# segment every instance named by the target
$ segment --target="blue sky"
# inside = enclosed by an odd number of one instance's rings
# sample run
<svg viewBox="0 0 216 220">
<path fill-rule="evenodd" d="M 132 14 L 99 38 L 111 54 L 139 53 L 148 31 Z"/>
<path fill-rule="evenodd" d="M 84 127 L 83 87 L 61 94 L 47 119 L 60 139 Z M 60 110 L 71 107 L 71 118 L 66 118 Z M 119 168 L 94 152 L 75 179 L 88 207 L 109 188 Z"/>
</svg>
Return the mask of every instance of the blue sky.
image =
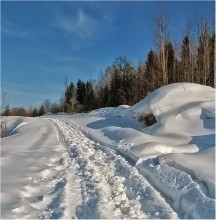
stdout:
<svg viewBox="0 0 216 220">
<path fill-rule="evenodd" d="M 136 66 L 141 60 L 145 60 L 149 50 L 154 49 L 153 34 L 154 30 L 153 23 L 154 16 L 162 10 L 166 11 L 169 19 L 169 29 L 171 40 L 179 42 L 182 37 L 182 34 L 186 21 L 195 18 L 197 14 L 209 17 L 214 18 L 214 2 L 200 1 L 164 1 L 140 1 L 136 2 L 132 1 L 122 1 L 104 2 L 96 1 L 90 2 L 74 1 L 52 1 L 27 1 L 21 2 L 16 1 L 12 2 L 1 2 L 1 62 L 2 66 L 1 73 L 1 85 L 3 89 L 7 91 L 7 99 L 11 107 L 18 106 L 33 106 L 38 105 L 45 99 L 50 99 L 53 101 L 58 101 L 64 90 L 64 80 L 67 75 L 68 81 L 76 82 L 78 78 L 84 80 L 93 79 L 97 79 L 101 71 L 104 71 L 107 66 L 112 64 L 115 58 L 120 55 L 126 56 Z"/>
</svg>

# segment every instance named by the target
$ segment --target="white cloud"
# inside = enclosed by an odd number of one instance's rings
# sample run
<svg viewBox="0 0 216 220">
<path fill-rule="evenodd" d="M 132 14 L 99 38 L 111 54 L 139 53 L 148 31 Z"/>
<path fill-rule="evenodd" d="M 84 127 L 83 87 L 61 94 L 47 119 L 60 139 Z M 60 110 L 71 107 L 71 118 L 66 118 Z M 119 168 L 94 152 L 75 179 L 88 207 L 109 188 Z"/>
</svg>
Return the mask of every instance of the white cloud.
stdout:
<svg viewBox="0 0 216 220">
<path fill-rule="evenodd" d="M 74 63 L 75 62 L 83 62 L 81 63 L 86 62 L 88 61 L 88 59 L 76 56 L 62 55 L 54 55 L 53 58 L 55 61 L 66 62 Z"/>
<path fill-rule="evenodd" d="M 56 26 L 71 34 L 73 34 L 77 37 L 84 38 L 88 38 L 93 36 L 100 28 L 100 22 L 98 21 L 94 18 L 86 13 L 85 13 L 81 8 L 75 16 L 67 17 L 62 15 L 58 17 L 57 21 Z"/>
<path fill-rule="evenodd" d="M 29 33 L 27 29 L 23 29 L 19 27 L 15 24 L 11 22 L 7 21 L 5 22 L 3 22 L 2 25 L 1 29 L 3 34 L 16 37 L 26 37 Z"/>
</svg>

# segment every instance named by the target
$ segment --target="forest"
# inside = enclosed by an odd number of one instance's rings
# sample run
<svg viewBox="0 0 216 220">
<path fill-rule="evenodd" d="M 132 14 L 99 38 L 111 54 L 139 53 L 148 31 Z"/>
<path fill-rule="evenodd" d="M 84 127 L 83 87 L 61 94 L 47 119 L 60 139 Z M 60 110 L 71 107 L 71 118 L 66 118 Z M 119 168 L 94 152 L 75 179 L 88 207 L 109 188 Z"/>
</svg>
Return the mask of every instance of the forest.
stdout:
<svg viewBox="0 0 216 220">
<path fill-rule="evenodd" d="M 155 49 L 149 51 L 145 60 L 140 61 L 138 65 L 133 65 L 124 54 L 115 58 L 112 64 L 108 65 L 106 69 L 102 71 L 98 79 L 84 81 L 80 78 L 75 82 L 68 82 L 67 76 L 64 80 L 64 91 L 59 101 L 54 103 L 47 99 L 42 102 L 40 106 L 30 107 L 28 110 L 22 107 L 10 108 L 9 104 L 6 105 L 2 114 L 6 116 L 12 115 L 31 116 L 40 116 L 47 112 L 57 113 L 60 112 L 72 113 L 79 112 L 84 112 L 99 108 L 110 106 L 127 105 L 132 105 L 146 97 L 149 93 L 162 86 L 173 83 L 184 82 L 196 83 L 209 86 L 214 88 L 214 62 L 215 40 L 214 23 L 209 22 L 203 17 L 199 17 L 192 22 L 188 22 L 185 26 L 185 29 L 182 34 L 182 40 L 178 43 L 172 41 L 169 32 L 169 22 L 164 12 L 160 13 L 154 20 L 154 39 Z"/>
</svg>

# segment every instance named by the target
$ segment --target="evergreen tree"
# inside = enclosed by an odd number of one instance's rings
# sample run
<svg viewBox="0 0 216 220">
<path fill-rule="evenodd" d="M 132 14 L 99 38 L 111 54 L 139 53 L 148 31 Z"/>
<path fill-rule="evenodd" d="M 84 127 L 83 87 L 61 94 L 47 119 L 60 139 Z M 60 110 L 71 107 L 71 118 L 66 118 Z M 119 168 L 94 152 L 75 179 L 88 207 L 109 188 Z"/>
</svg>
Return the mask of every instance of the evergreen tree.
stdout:
<svg viewBox="0 0 216 220">
<path fill-rule="evenodd" d="M 38 109 L 35 107 L 32 112 L 32 116 L 31 114 L 32 117 L 37 117 L 38 115 Z"/>
<path fill-rule="evenodd" d="M 156 54 L 151 50 L 148 54 L 147 60 L 146 63 L 146 68 L 145 85 L 148 92 L 154 90 L 162 85 L 163 85 L 163 76 L 159 71 L 159 60 Z"/>
<path fill-rule="evenodd" d="M 110 105 L 109 100 L 110 94 L 110 90 L 108 86 L 109 85 L 105 85 L 103 89 L 102 103 L 102 107 L 106 107 Z"/>
<path fill-rule="evenodd" d="M 92 110 L 94 108 L 95 104 L 95 97 L 93 87 L 91 82 L 89 81 L 87 81 L 85 87 L 85 99 L 84 103 L 85 107 L 85 110 Z"/>
<path fill-rule="evenodd" d="M 40 116 L 44 115 L 45 114 L 45 110 L 43 104 L 42 104 L 39 109 L 38 114 Z"/>
<path fill-rule="evenodd" d="M 191 68 L 190 55 L 191 57 L 190 50 L 190 46 L 189 37 L 187 36 L 185 36 L 183 40 L 183 43 L 181 49 L 181 63 L 182 71 L 181 69 L 182 74 L 181 74 L 182 76 L 180 80 L 186 82 L 192 81 L 192 77 L 190 76 L 191 74 Z"/>
<path fill-rule="evenodd" d="M 69 86 L 67 86 L 65 93 L 65 104 L 64 102 L 65 107 L 64 108 L 66 112 L 71 113 L 76 111 L 77 104 L 76 97 L 76 88 L 72 82 L 71 83 Z"/>
<path fill-rule="evenodd" d="M 132 65 L 130 63 L 125 56 L 120 56 L 115 59 L 115 60 L 112 67 L 113 68 L 113 72 L 110 84 L 110 102 L 111 106 L 117 106 L 123 104 L 130 104 L 134 103 L 134 99 L 135 93 L 133 87 L 133 83 L 135 82 L 134 69 Z"/>
<path fill-rule="evenodd" d="M 147 93 L 146 92 L 145 78 L 145 64 L 141 63 L 140 63 L 137 69 L 137 74 L 136 72 L 135 77 L 133 82 L 134 98 L 133 103 L 137 103 L 139 101 L 144 98 Z"/>
<path fill-rule="evenodd" d="M 126 66 L 125 64 L 125 69 L 122 71 L 124 71 L 123 74 L 122 85 L 123 83 L 123 89 L 124 91 L 122 95 L 124 96 L 125 100 L 124 102 L 129 105 L 132 105 L 133 103 L 134 96 L 135 96 L 133 88 L 134 78 L 135 78 L 134 75 L 134 69 L 131 64 L 127 61 Z"/>
<path fill-rule="evenodd" d="M 114 107 L 122 104 L 125 104 L 125 98 L 123 93 L 122 80 L 120 74 L 116 69 L 112 77 L 111 82 L 111 86 L 110 99 L 109 101 L 112 107 L 113 105 Z"/>
<path fill-rule="evenodd" d="M 86 94 L 85 87 L 85 82 L 79 79 L 78 80 L 76 86 L 76 97 L 77 101 L 81 104 L 84 104 L 85 100 L 85 92 Z"/>
<path fill-rule="evenodd" d="M 170 41 L 167 45 L 166 43 L 166 47 L 167 61 L 167 70 L 168 84 L 176 82 L 175 81 L 175 54 L 172 43 Z"/>
</svg>

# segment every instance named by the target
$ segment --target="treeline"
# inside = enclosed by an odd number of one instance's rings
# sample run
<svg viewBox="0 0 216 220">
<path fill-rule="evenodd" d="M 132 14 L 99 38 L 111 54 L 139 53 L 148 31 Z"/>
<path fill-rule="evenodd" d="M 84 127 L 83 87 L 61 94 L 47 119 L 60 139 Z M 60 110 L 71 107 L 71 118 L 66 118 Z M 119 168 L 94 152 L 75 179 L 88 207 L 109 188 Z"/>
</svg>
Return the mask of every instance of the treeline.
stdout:
<svg viewBox="0 0 216 220">
<path fill-rule="evenodd" d="M 6 104 L 4 108 L 4 110 L 1 115 L 4 116 L 23 116 L 34 117 L 41 116 L 48 112 L 50 112 L 54 114 L 58 113 L 62 111 L 62 107 L 60 103 L 52 103 L 51 100 L 47 99 L 41 103 L 41 105 L 33 107 L 30 107 L 27 109 L 23 107 L 10 107 L 9 104 Z"/>
<path fill-rule="evenodd" d="M 172 42 L 169 37 L 168 24 L 168 20 L 163 12 L 155 18 L 154 23 L 155 28 L 154 37 L 156 47 L 147 54 L 147 58 L 136 66 L 131 63 L 125 56 L 120 56 L 116 58 L 112 64 L 108 66 L 100 76 L 98 80 L 93 80 L 84 81 L 80 79 L 75 83 L 72 82 L 68 84 L 67 79 L 65 82 L 65 90 L 63 95 L 58 103 L 52 103 L 47 99 L 38 107 L 32 108 L 28 111 L 22 108 L 10 110 L 5 109 L 4 115 L 13 115 L 34 116 L 39 116 L 47 112 L 57 113 L 58 112 L 65 112 L 69 113 L 80 112 L 108 106 L 116 106 L 124 104 L 132 105 L 144 98 L 147 94 L 164 85 L 180 82 L 190 82 L 215 87 L 214 80 L 215 38 L 214 25 L 212 25 L 203 18 L 199 18 L 192 24 L 187 24 L 181 42 L 177 45 Z"/>
<path fill-rule="evenodd" d="M 108 66 L 97 81 L 90 81 L 84 82 L 79 79 L 75 85 L 72 83 L 66 86 L 65 92 L 63 100 L 64 111 L 69 113 L 83 111 L 87 111 L 98 108 L 109 106 L 116 106 L 124 104 L 133 105 L 142 99 L 149 93 L 162 86 L 173 83 L 182 82 L 189 82 L 201 84 L 214 87 L 214 62 L 215 40 L 215 35 L 214 31 L 206 20 L 201 19 L 196 24 L 193 31 L 192 27 L 187 26 L 187 30 L 179 47 L 174 46 L 168 37 L 168 23 L 164 14 L 160 14 L 155 20 L 155 32 L 156 50 L 150 50 L 145 61 L 141 62 L 138 66 L 134 66 L 125 56 L 120 56 L 115 59 L 112 65 Z"/>
</svg>

